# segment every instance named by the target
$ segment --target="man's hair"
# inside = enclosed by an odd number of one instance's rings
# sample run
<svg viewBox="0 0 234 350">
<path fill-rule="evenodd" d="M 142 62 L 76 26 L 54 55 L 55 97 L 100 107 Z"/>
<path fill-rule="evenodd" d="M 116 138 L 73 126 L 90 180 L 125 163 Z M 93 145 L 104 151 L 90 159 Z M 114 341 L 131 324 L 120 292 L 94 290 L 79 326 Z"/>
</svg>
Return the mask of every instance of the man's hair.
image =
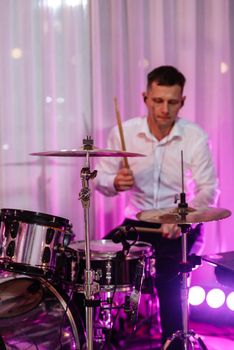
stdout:
<svg viewBox="0 0 234 350">
<path fill-rule="evenodd" d="M 148 72 L 147 79 L 147 88 L 150 88 L 153 82 L 156 82 L 158 85 L 167 86 L 179 85 L 183 92 L 183 90 L 186 80 L 183 74 L 174 67 L 169 65 L 167 66 L 161 66 L 156 68 L 149 73 Z"/>
</svg>

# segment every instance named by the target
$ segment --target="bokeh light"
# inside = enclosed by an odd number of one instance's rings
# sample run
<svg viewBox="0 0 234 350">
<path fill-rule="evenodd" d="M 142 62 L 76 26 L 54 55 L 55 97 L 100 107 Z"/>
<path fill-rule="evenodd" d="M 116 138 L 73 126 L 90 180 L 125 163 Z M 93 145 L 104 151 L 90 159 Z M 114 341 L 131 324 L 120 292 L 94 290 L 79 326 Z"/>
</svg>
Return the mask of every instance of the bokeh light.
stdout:
<svg viewBox="0 0 234 350">
<path fill-rule="evenodd" d="M 230 292 L 227 297 L 226 300 L 226 304 L 228 308 L 232 311 L 234 311 L 234 292 Z"/>
<path fill-rule="evenodd" d="M 207 293 L 206 300 L 208 305 L 212 308 L 218 308 L 222 306 L 224 304 L 225 300 L 225 294 L 221 289 L 215 288 L 213 289 L 212 289 Z"/>
<path fill-rule="evenodd" d="M 189 303 L 192 305 L 196 306 L 202 304 L 204 302 L 206 295 L 205 291 L 202 287 L 198 286 L 192 286 L 189 291 Z"/>
</svg>

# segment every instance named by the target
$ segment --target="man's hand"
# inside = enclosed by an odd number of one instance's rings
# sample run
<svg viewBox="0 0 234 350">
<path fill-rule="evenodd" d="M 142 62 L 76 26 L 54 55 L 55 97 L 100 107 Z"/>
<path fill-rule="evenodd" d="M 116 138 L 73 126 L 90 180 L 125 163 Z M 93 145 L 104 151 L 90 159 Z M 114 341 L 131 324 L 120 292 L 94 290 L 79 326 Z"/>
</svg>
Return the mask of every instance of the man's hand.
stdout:
<svg viewBox="0 0 234 350">
<path fill-rule="evenodd" d="M 114 180 L 114 186 L 117 192 L 118 191 L 124 191 L 128 190 L 132 187 L 134 183 L 134 179 L 132 170 L 128 168 L 121 168 L 118 172 Z"/>
<path fill-rule="evenodd" d="M 162 230 L 162 236 L 165 238 L 171 239 L 175 239 L 179 237 L 180 237 L 181 233 L 181 228 L 176 224 L 162 224 L 161 228 Z"/>
</svg>

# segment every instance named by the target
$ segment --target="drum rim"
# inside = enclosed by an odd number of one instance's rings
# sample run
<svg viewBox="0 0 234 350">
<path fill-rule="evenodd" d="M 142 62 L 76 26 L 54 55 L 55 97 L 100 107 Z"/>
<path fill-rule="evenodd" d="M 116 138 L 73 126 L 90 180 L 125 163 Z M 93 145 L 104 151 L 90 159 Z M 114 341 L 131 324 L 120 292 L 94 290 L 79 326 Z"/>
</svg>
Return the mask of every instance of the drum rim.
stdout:
<svg viewBox="0 0 234 350">
<path fill-rule="evenodd" d="M 1 209 L 1 218 L 4 223 L 4 219 L 9 219 L 13 218 L 14 219 L 18 219 L 18 221 L 26 222 L 26 223 L 42 225 L 62 228 L 60 227 L 65 227 L 69 226 L 69 220 L 65 218 L 40 212 L 26 210 L 10 208 L 5 208 Z"/>
<path fill-rule="evenodd" d="M 144 257 L 148 257 L 152 255 L 153 253 L 153 246 L 149 242 L 139 241 L 138 241 L 131 247 L 129 252 L 125 258 L 126 259 L 138 258 L 144 256 Z M 104 239 L 102 240 L 92 240 L 90 241 L 91 259 L 100 260 L 116 258 L 116 255 L 118 251 L 104 251 L 102 252 L 97 250 L 93 251 L 92 250 L 91 243 L 94 242 L 92 243 L 102 242 L 103 247 L 104 246 L 106 242 L 112 242 L 114 247 L 115 246 L 117 245 L 109 239 Z M 85 257 L 85 250 L 80 248 L 75 249 L 72 247 L 72 243 L 80 243 L 84 244 L 85 240 L 77 240 L 79 241 L 74 241 L 70 243 L 69 247 L 75 251 L 82 253 L 83 253 Z M 134 251 L 135 250 L 131 249 L 140 244 L 142 244 L 142 249 L 138 249 Z M 143 249 L 143 246 L 148 247 L 145 249 Z M 129 241 L 130 244 L 134 241 Z M 121 251 L 122 249 L 118 250 Z"/>
</svg>

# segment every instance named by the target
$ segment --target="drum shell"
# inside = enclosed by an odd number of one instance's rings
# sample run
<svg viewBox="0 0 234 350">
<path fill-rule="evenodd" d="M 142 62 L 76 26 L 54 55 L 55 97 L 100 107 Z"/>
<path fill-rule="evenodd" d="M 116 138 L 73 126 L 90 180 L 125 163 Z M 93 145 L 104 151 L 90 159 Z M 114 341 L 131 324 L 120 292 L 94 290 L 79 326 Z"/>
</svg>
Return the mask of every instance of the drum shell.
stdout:
<svg viewBox="0 0 234 350">
<path fill-rule="evenodd" d="M 13 263 L 13 269 L 17 271 L 17 264 L 20 264 L 19 271 L 23 272 L 25 266 L 25 273 L 33 272 L 37 273 L 37 267 L 45 271 L 50 270 L 54 271 L 56 268 L 56 258 L 59 250 L 63 250 L 65 242 L 71 234 L 66 230 L 69 225 L 69 221 L 67 219 L 51 216 L 47 214 L 11 209 L 1 209 L 1 224 L 0 233 L 2 246 L 1 249 L 1 256 L 2 260 Z M 33 267 L 36 268 L 34 272 Z"/>
<path fill-rule="evenodd" d="M 125 255 L 122 254 L 122 244 L 116 244 L 109 240 L 90 241 L 91 252 L 90 253 L 90 259 L 91 269 L 94 270 L 94 280 L 99 283 L 102 291 L 114 290 L 119 291 L 130 291 L 134 285 L 135 279 L 136 268 L 139 261 L 143 261 L 147 267 L 147 276 L 150 272 L 148 271 L 149 265 L 148 261 L 153 253 L 152 247 L 149 243 L 141 242 L 137 242 L 137 244 L 131 247 L 129 252 Z M 84 284 L 84 274 L 86 263 L 84 245 L 84 241 L 79 241 L 75 242 L 72 242 L 70 246 L 73 249 L 78 251 L 79 259 L 76 283 L 80 285 Z"/>
<path fill-rule="evenodd" d="M 127 259 L 123 260 L 113 259 L 109 259 L 104 261 L 100 260 L 91 260 L 91 269 L 95 270 L 95 275 L 94 280 L 99 283 L 102 288 L 107 289 L 111 289 L 117 287 L 117 289 L 126 290 L 133 285 L 133 277 L 136 269 L 136 265 L 140 258 L 136 258 L 134 259 Z M 84 284 L 84 280 L 85 260 L 80 258 L 79 268 L 78 266 L 77 283 L 80 284 Z"/>
</svg>

